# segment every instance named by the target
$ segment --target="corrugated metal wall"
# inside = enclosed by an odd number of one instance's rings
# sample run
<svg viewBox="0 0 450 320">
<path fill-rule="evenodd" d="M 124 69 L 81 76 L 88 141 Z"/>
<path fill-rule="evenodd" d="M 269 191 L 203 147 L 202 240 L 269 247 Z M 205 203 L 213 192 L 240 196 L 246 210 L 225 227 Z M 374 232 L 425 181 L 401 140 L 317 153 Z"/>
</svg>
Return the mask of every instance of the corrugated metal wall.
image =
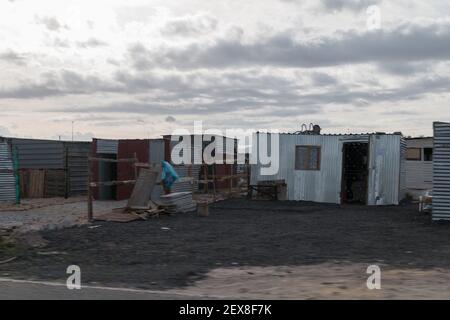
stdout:
<svg viewBox="0 0 450 320">
<path fill-rule="evenodd" d="M 377 204 L 376 195 L 384 201 L 378 201 L 379 204 L 398 204 L 401 186 L 400 182 L 401 154 L 401 135 L 312 135 L 290 134 L 280 134 L 280 167 L 277 175 L 263 176 L 260 171 L 261 165 L 252 165 L 251 172 L 251 184 L 255 185 L 258 181 L 285 180 L 288 188 L 288 200 L 321 202 L 322 203 L 341 203 L 342 180 L 342 153 L 343 143 L 350 142 L 363 142 L 370 143 L 371 168 L 369 172 L 369 204 Z M 321 146 L 321 171 L 311 171 L 295 170 L 295 146 Z M 253 142 L 257 142 L 257 135 L 253 137 Z"/>
<path fill-rule="evenodd" d="M 435 122 L 434 125 L 434 158 L 433 181 L 433 220 L 450 220 L 450 123 Z"/>
<path fill-rule="evenodd" d="M 11 138 L 11 146 L 18 151 L 19 165 L 19 169 L 65 169 L 65 160 L 64 143 L 60 141 L 27 139 L 23 139 Z"/>
<path fill-rule="evenodd" d="M 184 165 L 180 165 L 176 166 L 177 165 L 173 166 L 180 178 L 190 177 L 194 177 L 194 181 L 198 179 L 201 166 L 199 165 L 194 165 L 191 167 Z M 171 191 L 174 193 L 177 192 L 185 192 L 196 191 L 197 186 L 192 186 L 194 185 L 190 182 L 176 182 L 173 186 Z"/>
<path fill-rule="evenodd" d="M 401 199 L 399 190 L 403 188 L 400 183 L 402 158 L 402 148 L 401 144 L 402 140 L 402 135 L 388 135 L 381 134 L 379 135 L 370 135 L 370 156 L 369 183 L 369 190 L 368 205 L 398 205 Z"/>
<path fill-rule="evenodd" d="M 160 164 L 163 159 L 164 161 L 165 157 L 165 151 L 164 146 L 165 148 L 165 143 L 163 139 L 152 139 L 154 140 L 150 140 L 149 145 L 150 143 L 149 150 L 149 160 L 150 164 Z"/>
<path fill-rule="evenodd" d="M 408 148 L 421 148 L 422 155 L 422 159 L 419 161 L 410 161 L 406 160 L 406 192 L 407 192 L 417 198 L 421 195 L 423 195 L 427 190 L 431 190 L 433 186 L 433 161 L 424 161 L 423 148 L 433 148 L 433 138 L 424 138 L 422 139 L 407 139 L 406 142 Z"/>
<path fill-rule="evenodd" d="M 136 156 L 140 163 L 149 163 L 149 139 L 139 140 L 125 139 L 127 140 L 119 140 L 118 148 L 118 152 L 117 159 L 131 159 Z M 135 180 L 135 167 L 133 163 L 129 162 L 118 162 L 117 165 L 117 180 L 120 181 Z M 116 187 L 116 200 L 122 200 L 129 199 L 131 195 L 135 185 L 131 185 L 120 185 Z"/>
<path fill-rule="evenodd" d="M 307 135 L 280 134 L 280 165 L 278 174 L 270 176 L 262 175 L 260 171 L 261 166 L 257 165 L 252 165 L 251 172 L 251 184 L 255 185 L 258 181 L 285 180 L 288 190 L 288 200 L 321 202 L 326 203 L 340 203 L 341 182 L 342 168 L 342 146 L 339 136 Z M 321 146 L 321 171 L 303 171 L 295 170 L 295 145 Z M 256 144 L 259 137 L 255 135 L 252 140 Z"/>
<path fill-rule="evenodd" d="M 404 199 L 405 199 L 407 191 L 407 174 L 406 155 L 406 151 L 407 147 L 406 140 L 402 137 L 400 142 L 401 144 L 401 151 L 400 155 L 401 159 L 400 170 L 400 201 Z"/>
<path fill-rule="evenodd" d="M 91 150 L 91 143 L 87 142 L 66 142 L 67 160 L 68 167 L 69 185 L 69 196 L 85 195 L 87 194 L 88 174 L 88 160 L 89 154 Z"/>
<path fill-rule="evenodd" d="M 53 190 L 53 185 L 57 185 L 58 192 L 51 192 L 46 196 L 60 196 L 65 195 L 72 196 L 83 195 L 87 193 L 87 183 L 88 169 L 87 160 L 90 152 L 91 142 L 73 142 L 31 139 L 9 138 L 11 145 L 17 151 L 20 170 L 46 170 L 48 177 L 47 182 L 49 191 Z M 65 186 L 67 193 L 61 191 L 61 186 Z"/>
<path fill-rule="evenodd" d="M 16 201 L 15 177 L 13 171 L 13 163 L 9 146 L 6 142 L 0 142 L 0 201 Z"/>
</svg>

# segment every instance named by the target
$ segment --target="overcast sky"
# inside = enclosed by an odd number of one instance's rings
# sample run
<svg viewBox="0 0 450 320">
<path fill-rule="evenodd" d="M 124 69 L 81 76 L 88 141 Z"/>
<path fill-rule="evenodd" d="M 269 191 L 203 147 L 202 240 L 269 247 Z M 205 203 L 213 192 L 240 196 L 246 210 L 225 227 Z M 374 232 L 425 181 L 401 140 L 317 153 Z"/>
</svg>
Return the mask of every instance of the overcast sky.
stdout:
<svg viewBox="0 0 450 320">
<path fill-rule="evenodd" d="M 299 130 L 302 123 L 318 123 L 329 133 L 401 131 L 406 135 L 431 135 L 433 120 L 450 121 L 450 5 L 447 0 L 196 0 L 62 0 L 0 0 L 0 135 L 42 138 L 70 138 L 71 124 L 75 120 L 75 139 L 87 140 L 93 136 L 107 138 L 136 138 L 157 137 L 180 127 L 191 129 L 195 120 L 203 120 L 207 127 L 224 128 Z M 373 31 L 367 28 L 368 6 L 376 4 L 381 11 L 381 28 Z"/>
</svg>

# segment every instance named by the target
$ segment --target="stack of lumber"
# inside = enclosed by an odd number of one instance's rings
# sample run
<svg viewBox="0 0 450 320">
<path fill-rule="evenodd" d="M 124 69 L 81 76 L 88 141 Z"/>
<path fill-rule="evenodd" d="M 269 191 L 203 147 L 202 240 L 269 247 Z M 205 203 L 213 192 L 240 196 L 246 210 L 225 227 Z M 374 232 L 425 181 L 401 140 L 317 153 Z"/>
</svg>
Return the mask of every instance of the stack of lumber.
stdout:
<svg viewBox="0 0 450 320">
<path fill-rule="evenodd" d="M 179 193 L 174 193 L 166 195 L 161 196 L 158 204 L 167 212 L 171 214 L 174 213 L 186 213 L 196 211 L 197 205 L 193 200 L 192 196 L 192 192 L 177 192 Z"/>
</svg>

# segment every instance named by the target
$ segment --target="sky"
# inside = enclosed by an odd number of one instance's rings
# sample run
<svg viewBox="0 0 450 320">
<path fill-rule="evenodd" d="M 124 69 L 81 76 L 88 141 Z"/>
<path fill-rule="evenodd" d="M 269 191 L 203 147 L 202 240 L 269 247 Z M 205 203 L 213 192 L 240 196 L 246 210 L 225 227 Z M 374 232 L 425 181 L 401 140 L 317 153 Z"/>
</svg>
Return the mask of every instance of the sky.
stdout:
<svg viewBox="0 0 450 320">
<path fill-rule="evenodd" d="M 432 121 L 450 121 L 450 4 L 445 0 L 204 0 L 58 0 L 0 0 L 0 135 L 52 139 L 70 139 L 73 127 L 75 140 L 89 140 L 93 138 L 155 138 L 181 128 L 192 130 L 194 121 L 203 121 L 204 128 L 261 130 L 277 129 L 283 132 L 299 131 L 302 124 L 319 124 L 325 133 L 401 132 L 407 136 L 432 135 Z"/>
</svg>

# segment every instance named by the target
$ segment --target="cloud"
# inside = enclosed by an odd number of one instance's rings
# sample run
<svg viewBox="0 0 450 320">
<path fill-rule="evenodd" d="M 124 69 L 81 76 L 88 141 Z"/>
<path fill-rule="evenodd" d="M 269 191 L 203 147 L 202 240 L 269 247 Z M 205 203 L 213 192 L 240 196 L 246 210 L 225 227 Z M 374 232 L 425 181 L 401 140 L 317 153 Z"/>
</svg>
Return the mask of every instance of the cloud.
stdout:
<svg viewBox="0 0 450 320">
<path fill-rule="evenodd" d="M 437 61 L 450 60 L 450 20 L 445 20 L 440 22 L 419 24 L 405 23 L 391 29 L 382 29 L 376 32 L 370 31 L 364 32 L 352 31 L 337 33 L 331 36 L 324 36 L 311 40 L 297 40 L 291 32 L 283 32 L 248 43 L 238 39 L 220 38 L 211 43 L 194 43 L 181 48 L 175 47 L 165 47 L 154 50 L 147 49 L 143 44 L 137 44 L 129 48 L 129 56 L 135 69 L 162 67 L 184 69 L 207 68 L 247 68 L 251 66 L 266 66 L 292 68 L 310 68 L 369 63 L 387 64 L 424 61 Z"/>
<path fill-rule="evenodd" d="M 208 15 L 202 14 L 197 15 L 187 16 L 174 19 L 167 22 L 161 32 L 165 36 L 169 36 L 188 37 L 200 35 L 209 33 L 216 30 L 218 22 L 215 18 Z"/>
<path fill-rule="evenodd" d="M 80 48 L 85 48 L 83 49 L 92 48 L 96 48 L 106 46 L 108 46 L 109 45 L 105 42 L 95 38 L 89 38 L 89 39 L 85 41 L 77 42 L 77 46 Z"/>
<path fill-rule="evenodd" d="M 50 31 L 55 31 L 55 32 L 59 31 L 63 28 L 68 29 L 67 25 L 62 25 L 58 20 L 56 17 L 45 17 L 39 18 L 41 17 L 37 17 L 36 20 L 38 24 L 42 24 Z"/>
<path fill-rule="evenodd" d="M 346 10 L 359 11 L 367 9 L 369 6 L 374 5 L 380 4 L 383 0 L 320 0 L 322 7 L 329 11 L 339 11 Z"/>
<path fill-rule="evenodd" d="M 176 122 L 176 118 L 172 116 L 167 116 L 165 120 L 167 122 L 172 123 Z"/>
<path fill-rule="evenodd" d="M 11 136 L 11 133 L 7 127 L 1 126 L 0 127 L 0 136 L 8 137 Z"/>
<path fill-rule="evenodd" d="M 338 84 L 338 81 L 333 77 L 325 73 L 321 72 L 314 72 L 311 77 L 314 85 L 319 86 L 323 86 L 334 85 Z"/>
<path fill-rule="evenodd" d="M 0 53 L 0 60 L 17 65 L 22 66 L 26 64 L 26 58 L 22 55 L 14 51 L 10 50 Z"/>
<path fill-rule="evenodd" d="M 379 64 L 379 68 L 382 72 L 398 76 L 409 76 L 414 75 L 420 73 L 426 73 L 432 71 L 432 63 L 428 62 L 414 62 L 410 63 L 406 62 L 405 63 L 399 62 L 394 63 L 389 63 Z"/>
<path fill-rule="evenodd" d="M 17 99 L 24 99 L 43 98 L 76 94 L 90 94 L 98 92 L 121 92 L 121 87 L 105 80 L 100 79 L 98 76 L 92 75 L 82 75 L 70 70 L 63 70 L 59 73 L 53 72 L 48 72 L 41 75 L 42 79 L 35 81 L 22 81 L 20 84 L 10 88 L 0 88 L 0 99 L 10 98 Z"/>
</svg>

